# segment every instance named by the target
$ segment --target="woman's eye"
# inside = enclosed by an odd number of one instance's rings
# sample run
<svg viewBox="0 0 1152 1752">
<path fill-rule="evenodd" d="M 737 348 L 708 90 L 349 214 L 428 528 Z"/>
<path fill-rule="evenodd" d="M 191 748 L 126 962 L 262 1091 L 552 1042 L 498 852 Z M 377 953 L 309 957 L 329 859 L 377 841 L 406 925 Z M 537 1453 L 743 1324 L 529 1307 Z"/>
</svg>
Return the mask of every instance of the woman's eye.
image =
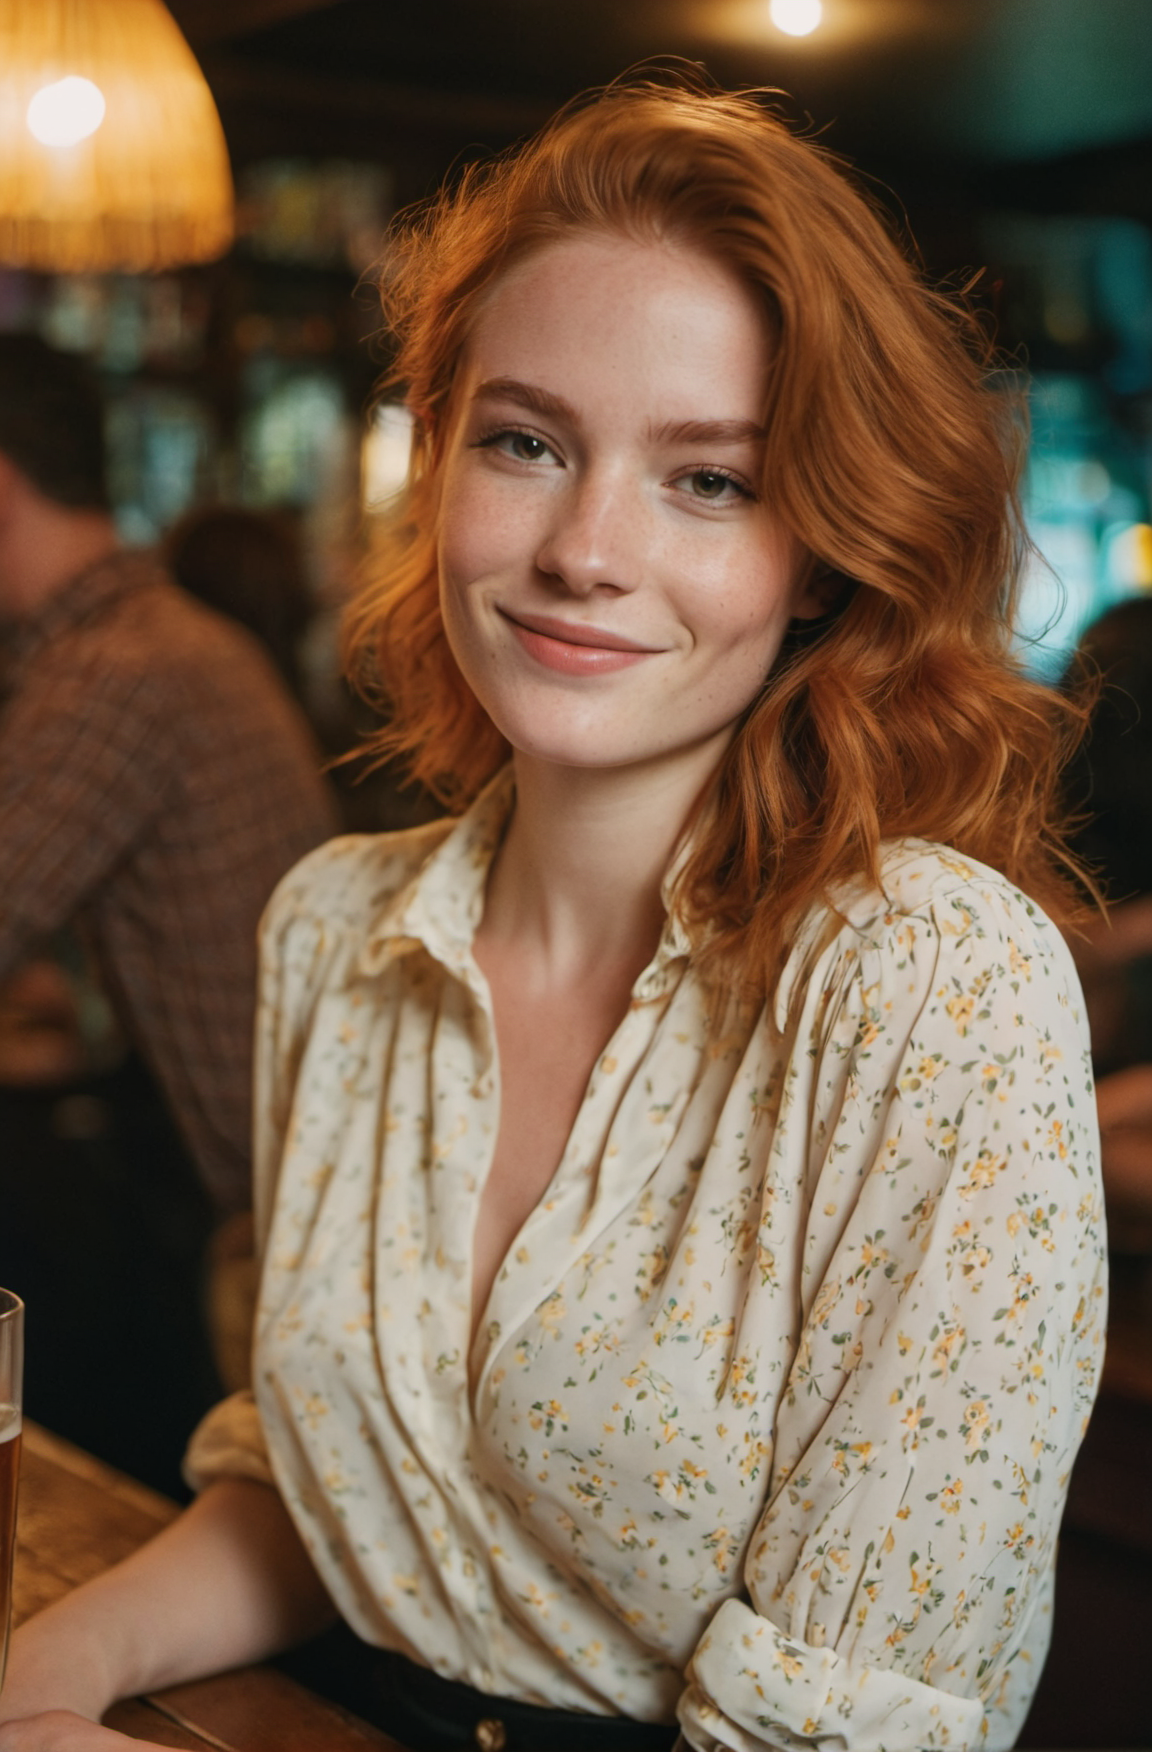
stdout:
<svg viewBox="0 0 1152 1752">
<path fill-rule="evenodd" d="M 521 460 L 531 461 L 539 460 L 548 454 L 548 448 L 540 438 L 528 433 L 516 432 L 507 435 L 508 449 Z"/>
<path fill-rule="evenodd" d="M 720 503 L 736 499 L 747 499 L 753 496 L 750 491 L 730 475 L 712 469 L 697 469 L 682 478 L 694 498 L 713 503 Z"/>
<path fill-rule="evenodd" d="M 552 456 L 553 452 L 545 441 L 531 433 L 513 429 L 505 429 L 487 435 L 479 440 L 478 447 L 498 450 L 518 460 L 532 463 L 542 461 Z"/>
</svg>

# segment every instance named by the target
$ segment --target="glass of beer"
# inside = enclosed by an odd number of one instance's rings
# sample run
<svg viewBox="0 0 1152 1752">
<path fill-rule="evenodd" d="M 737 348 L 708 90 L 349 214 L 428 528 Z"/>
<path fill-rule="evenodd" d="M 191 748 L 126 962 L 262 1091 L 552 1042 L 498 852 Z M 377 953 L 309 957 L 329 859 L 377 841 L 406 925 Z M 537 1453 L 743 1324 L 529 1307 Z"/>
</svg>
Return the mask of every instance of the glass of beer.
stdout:
<svg viewBox="0 0 1152 1752">
<path fill-rule="evenodd" d="M 16 1536 L 16 1515 L 22 1421 L 23 1329 L 24 1306 L 20 1298 L 0 1288 L 0 1688 L 4 1680 L 11 1617 L 13 1572 Z"/>
</svg>

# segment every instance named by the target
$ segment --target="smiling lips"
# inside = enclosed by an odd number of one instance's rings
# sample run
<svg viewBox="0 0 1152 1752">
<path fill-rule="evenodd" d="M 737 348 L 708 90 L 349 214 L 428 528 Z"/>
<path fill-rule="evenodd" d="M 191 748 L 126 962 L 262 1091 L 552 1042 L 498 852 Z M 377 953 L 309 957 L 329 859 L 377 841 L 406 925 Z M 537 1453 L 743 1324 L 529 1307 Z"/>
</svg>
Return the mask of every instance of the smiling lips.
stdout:
<svg viewBox="0 0 1152 1752">
<path fill-rule="evenodd" d="M 549 669 L 572 675 L 602 674 L 629 667 L 659 653 L 660 648 L 645 647 L 616 634 L 597 628 L 542 616 L 515 616 L 500 610 L 521 646 L 534 659 Z"/>
</svg>

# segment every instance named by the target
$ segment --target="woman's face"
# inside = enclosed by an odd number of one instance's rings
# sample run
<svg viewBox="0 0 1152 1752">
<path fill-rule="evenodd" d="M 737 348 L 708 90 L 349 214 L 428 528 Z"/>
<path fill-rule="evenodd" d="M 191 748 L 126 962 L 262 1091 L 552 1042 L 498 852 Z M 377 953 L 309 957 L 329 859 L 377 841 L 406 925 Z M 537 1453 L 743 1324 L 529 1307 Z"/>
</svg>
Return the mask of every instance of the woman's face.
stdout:
<svg viewBox="0 0 1152 1752">
<path fill-rule="evenodd" d="M 763 401 L 770 355 L 766 326 L 750 294 L 726 268 L 684 247 L 578 234 L 541 250 L 511 270 L 488 296 L 463 360 L 443 466 L 439 552 L 442 612 L 451 648 L 470 687 L 514 749 L 553 764 L 610 767 L 720 753 L 773 664 L 790 616 L 820 612 L 798 585 L 799 555 L 760 495 Z"/>
</svg>

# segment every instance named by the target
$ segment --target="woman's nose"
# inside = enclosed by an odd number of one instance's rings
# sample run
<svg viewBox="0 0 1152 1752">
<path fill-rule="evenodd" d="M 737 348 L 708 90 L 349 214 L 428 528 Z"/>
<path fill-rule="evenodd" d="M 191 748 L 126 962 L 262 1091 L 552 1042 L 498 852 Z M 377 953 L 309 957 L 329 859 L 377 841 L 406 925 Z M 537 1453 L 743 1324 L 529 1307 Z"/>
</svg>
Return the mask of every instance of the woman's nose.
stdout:
<svg viewBox="0 0 1152 1752">
<path fill-rule="evenodd" d="M 560 580 L 573 594 L 584 595 L 600 587 L 615 592 L 631 592 L 639 582 L 639 557 L 645 546 L 643 528 L 645 517 L 642 496 L 617 474 L 589 474 L 582 480 L 577 480 L 555 500 L 546 534 L 537 552 L 537 566 L 542 573 Z"/>
</svg>

